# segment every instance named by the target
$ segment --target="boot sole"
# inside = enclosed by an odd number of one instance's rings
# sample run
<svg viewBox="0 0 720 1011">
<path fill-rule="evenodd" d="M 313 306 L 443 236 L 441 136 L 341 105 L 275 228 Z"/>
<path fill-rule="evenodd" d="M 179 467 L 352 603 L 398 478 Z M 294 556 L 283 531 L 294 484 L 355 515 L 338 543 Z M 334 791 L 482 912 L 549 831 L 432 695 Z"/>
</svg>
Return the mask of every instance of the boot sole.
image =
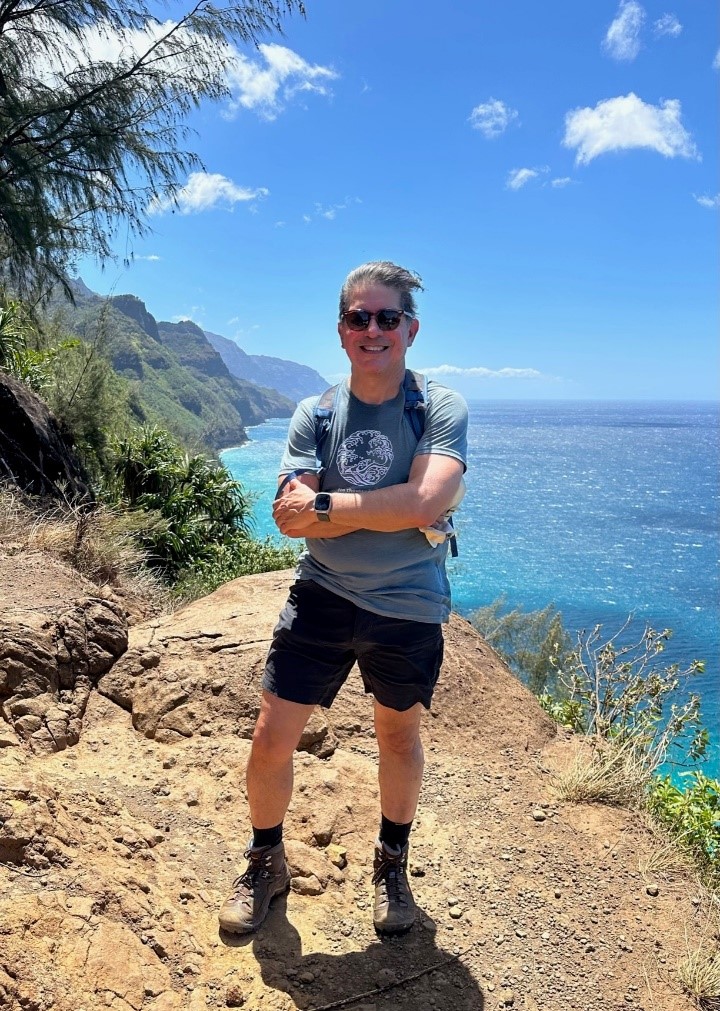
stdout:
<svg viewBox="0 0 720 1011">
<path fill-rule="evenodd" d="M 374 926 L 376 933 L 382 936 L 395 936 L 407 934 L 413 927 L 416 921 L 414 919 L 412 922 L 406 925 L 399 926 L 385 925 L 380 925 L 374 922 Z"/>
</svg>

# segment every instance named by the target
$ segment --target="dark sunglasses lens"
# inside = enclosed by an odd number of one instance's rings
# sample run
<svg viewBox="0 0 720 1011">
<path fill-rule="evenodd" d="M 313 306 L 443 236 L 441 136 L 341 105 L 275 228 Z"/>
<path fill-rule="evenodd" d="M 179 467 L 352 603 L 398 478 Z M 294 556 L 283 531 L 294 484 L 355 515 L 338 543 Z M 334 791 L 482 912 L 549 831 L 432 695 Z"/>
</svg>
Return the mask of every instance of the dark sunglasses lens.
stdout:
<svg viewBox="0 0 720 1011">
<path fill-rule="evenodd" d="M 386 309 L 378 312 L 376 317 L 378 326 L 381 330 L 393 330 L 397 328 L 402 317 L 402 313 L 396 310 L 390 309 Z"/>
<path fill-rule="evenodd" d="M 362 310 L 355 310 L 346 312 L 344 317 L 346 323 L 350 329 L 360 331 L 365 329 L 369 326 L 371 315 L 368 311 Z"/>
</svg>

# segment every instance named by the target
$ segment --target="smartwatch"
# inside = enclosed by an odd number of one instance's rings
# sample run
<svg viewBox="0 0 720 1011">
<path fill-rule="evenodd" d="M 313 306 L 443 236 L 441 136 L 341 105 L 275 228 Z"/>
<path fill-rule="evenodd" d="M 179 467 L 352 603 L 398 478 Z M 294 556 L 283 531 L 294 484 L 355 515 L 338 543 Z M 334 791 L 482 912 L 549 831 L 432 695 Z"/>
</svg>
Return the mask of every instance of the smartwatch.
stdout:
<svg viewBox="0 0 720 1011">
<path fill-rule="evenodd" d="M 316 517 L 317 521 L 330 522 L 330 512 L 332 504 L 331 496 L 329 493 L 321 492 L 315 495 L 314 505 L 314 509 L 316 513 Z"/>
</svg>

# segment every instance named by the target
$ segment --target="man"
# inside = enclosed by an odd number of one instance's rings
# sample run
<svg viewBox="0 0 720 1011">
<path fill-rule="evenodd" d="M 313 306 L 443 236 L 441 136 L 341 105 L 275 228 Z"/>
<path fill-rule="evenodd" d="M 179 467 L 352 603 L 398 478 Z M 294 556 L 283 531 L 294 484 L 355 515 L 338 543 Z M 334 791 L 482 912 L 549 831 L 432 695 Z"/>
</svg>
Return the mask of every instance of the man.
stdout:
<svg viewBox="0 0 720 1011">
<path fill-rule="evenodd" d="M 247 770 L 247 789 L 253 833 L 246 868 L 220 912 L 220 926 L 238 934 L 256 929 L 265 918 L 271 899 L 287 889 L 290 881 L 282 840 L 283 820 L 293 791 L 292 755 L 315 705 L 329 707 L 356 659 L 367 691 L 374 695 L 374 721 L 379 754 L 381 825 L 374 860 L 374 924 L 379 933 L 403 933 L 414 923 L 415 906 L 407 878 L 408 839 L 419 796 L 424 759 L 419 730 L 423 708 L 429 708 L 443 658 L 441 624 L 449 619 L 450 601 L 445 565 L 447 546 L 422 532 L 446 513 L 460 493 L 466 457 L 467 409 L 460 395 L 429 381 L 424 429 L 420 440 L 409 420 L 404 387 L 406 354 L 419 330 L 413 291 L 423 288 L 417 275 L 390 262 L 365 263 L 350 273 L 341 291 L 338 331 L 352 368 L 349 381 L 338 386 L 319 467 L 317 397 L 302 401 L 292 419 L 273 512 L 277 527 L 287 536 L 307 540 L 295 581 L 275 631 L 263 681 L 263 696 Z"/>
</svg>

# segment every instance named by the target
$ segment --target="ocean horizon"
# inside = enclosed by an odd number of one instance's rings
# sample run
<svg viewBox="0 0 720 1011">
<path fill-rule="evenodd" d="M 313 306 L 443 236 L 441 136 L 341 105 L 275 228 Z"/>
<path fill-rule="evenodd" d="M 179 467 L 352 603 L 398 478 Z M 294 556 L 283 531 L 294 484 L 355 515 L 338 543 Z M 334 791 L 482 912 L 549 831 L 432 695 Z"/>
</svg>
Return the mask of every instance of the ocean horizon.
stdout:
<svg viewBox="0 0 720 1011">
<path fill-rule="evenodd" d="M 470 401 L 467 493 L 456 519 L 460 557 L 447 561 L 455 611 L 466 617 L 503 596 L 508 607 L 534 611 L 551 604 L 560 611 L 569 634 L 601 624 L 608 638 L 631 616 L 638 635 L 647 624 L 656 629 L 674 631 L 661 658 L 663 665 L 678 663 L 682 669 L 695 659 L 705 661 L 705 672 L 693 680 L 692 688 L 702 696 L 704 721 L 712 737 L 704 772 L 720 777 L 720 680 L 718 675 L 720 651 L 720 404 L 713 401 Z M 248 430 L 250 442 L 221 453 L 223 463 L 254 497 L 253 524 L 257 536 L 278 535 L 270 512 L 289 419 L 274 419 Z"/>
</svg>

